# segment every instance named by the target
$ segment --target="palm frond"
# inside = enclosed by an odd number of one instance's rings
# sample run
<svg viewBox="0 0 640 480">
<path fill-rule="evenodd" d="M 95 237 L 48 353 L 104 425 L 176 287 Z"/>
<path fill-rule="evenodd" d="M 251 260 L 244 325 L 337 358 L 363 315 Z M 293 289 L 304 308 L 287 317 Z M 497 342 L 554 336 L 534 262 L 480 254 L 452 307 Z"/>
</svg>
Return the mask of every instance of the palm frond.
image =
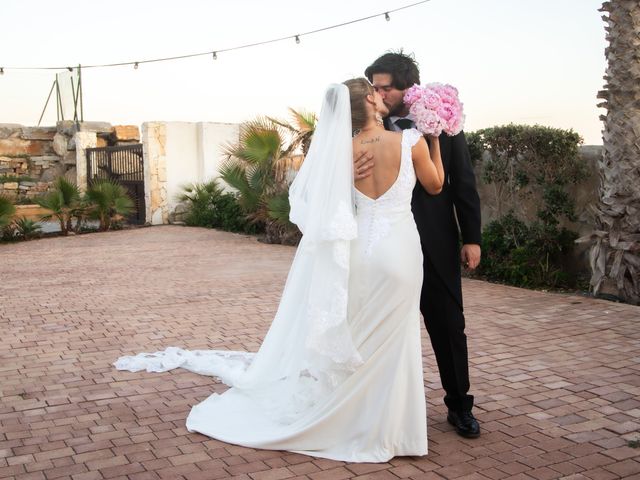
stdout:
<svg viewBox="0 0 640 480">
<path fill-rule="evenodd" d="M 7 198 L 3 196 L 0 196 L 0 229 L 10 224 L 12 217 L 15 213 L 16 209 L 12 202 Z"/>
<path fill-rule="evenodd" d="M 284 191 L 276 195 L 269 199 L 267 204 L 269 217 L 274 220 L 283 225 L 288 225 L 286 226 L 294 225 L 289 221 L 290 207 L 288 195 L 288 191 Z"/>
<path fill-rule="evenodd" d="M 293 123 L 298 132 L 307 133 L 313 133 L 315 130 L 317 121 L 317 117 L 315 113 L 304 110 L 296 110 L 292 108 L 289 108 L 289 111 L 292 117 Z"/>
<path fill-rule="evenodd" d="M 253 187 L 250 183 L 247 176 L 247 167 L 235 160 L 231 159 L 223 164 L 219 171 L 221 179 L 233 188 L 237 190 L 239 194 L 238 201 L 242 208 L 248 213 L 258 208 L 261 191 Z"/>
<path fill-rule="evenodd" d="M 70 207 L 75 202 L 79 200 L 80 194 L 79 188 L 73 183 L 68 180 L 64 177 L 58 177 L 54 184 L 54 189 L 60 193 L 63 204 L 66 207 Z"/>
<path fill-rule="evenodd" d="M 219 179 L 216 178 L 208 182 L 202 183 L 191 183 L 181 186 L 182 192 L 176 195 L 176 199 L 182 202 L 201 203 L 207 203 L 213 200 L 220 198 L 225 192 L 223 187 L 219 185 Z"/>
</svg>

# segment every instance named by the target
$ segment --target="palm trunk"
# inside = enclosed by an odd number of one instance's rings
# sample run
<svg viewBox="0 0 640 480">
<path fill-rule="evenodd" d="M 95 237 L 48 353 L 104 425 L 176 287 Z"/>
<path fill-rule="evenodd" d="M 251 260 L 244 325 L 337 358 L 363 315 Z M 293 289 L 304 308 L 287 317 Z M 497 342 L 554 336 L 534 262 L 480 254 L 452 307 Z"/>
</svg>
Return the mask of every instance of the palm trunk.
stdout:
<svg viewBox="0 0 640 480">
<path fill-rule="evenodd" d="M 607 12 L 608 16 L 604 17 L 609 45 L 605 52 L 608 63 L 605 79 L 607 83 L 597 96 L 605 101 L 598 105 L 607 109 L 606 115 L 602 117 L 605 126 L 603 134 L 604 152 L 599 164 L 601 179 L 598 204 L 595 208 L 595 228 L 590 255 L 592 274 L 591 283 L 594 294 L 610 294 L 634 304 L 640 303 L 640 59 L 638 55 L 638 39 L 640 35 L 640 3 L 636 0 L 612 0 L 604 3 L 600 11 Z"/>
</svg>

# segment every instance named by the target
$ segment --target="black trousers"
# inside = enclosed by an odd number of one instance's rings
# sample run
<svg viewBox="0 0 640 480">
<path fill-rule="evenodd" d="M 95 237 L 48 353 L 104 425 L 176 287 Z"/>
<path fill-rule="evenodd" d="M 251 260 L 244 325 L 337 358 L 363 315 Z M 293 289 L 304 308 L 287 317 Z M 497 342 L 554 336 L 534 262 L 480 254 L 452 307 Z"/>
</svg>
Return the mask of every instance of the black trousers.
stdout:
<svg viewBox="0 0 640 480">
<path fill-rule="evenodd" d="M 437 362 L 442 385 L 446 393 L 444 400 L 447 407 L 452 410 L 472 410 L 474 397 L 468 393 L 470 387 L 469 376 L 467 341 L 465 331 L 465 318 L 461 307 L 451 294 L 436 272 L 429 258 L 425 254 L 424 261 L 424 278 L 421 299 L 421 309 Z"/>
</svg>

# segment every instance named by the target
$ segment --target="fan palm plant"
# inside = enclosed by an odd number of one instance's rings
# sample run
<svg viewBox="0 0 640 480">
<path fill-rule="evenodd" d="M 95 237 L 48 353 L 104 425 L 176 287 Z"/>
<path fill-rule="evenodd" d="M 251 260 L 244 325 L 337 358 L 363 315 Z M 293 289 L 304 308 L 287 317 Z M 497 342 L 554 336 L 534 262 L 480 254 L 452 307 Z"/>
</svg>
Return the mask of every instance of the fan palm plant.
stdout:
<svg viewBox="0 0 640 480">
<path fill-rule="evenodd" d="M 59 177 L 55 182 L 51 191 L 43 197 L 37 198 L 35 203 L 51 212 L 41 216 L 41 221 L 50 221 L 55 219 L 59 222 L 61 231 L 63 235 L 67 235 L 71 227 L 73 213 L 80 199 L 80 192 L 77 186 L 63 177 Z"/>
<path fill-rule="evenodd" d="M 86 196 L 89 203 L 90 217 L 99 221 L 99 230 L 106 231 L 112 226 L 113 222 L 121 219 L 132 211 L 134 207 L 134 203 L 123 186 L 111 180 L 101 180 L 91 185 L 87 191 Z"/>
<path fill-rule="evenodd" d="M 7 198 L 3 196 L 0 196 L 0 229 L 2 229 L 10 224 L 15 213 L 16 209 L 12 202 Z"/>
<path fill-rule="evenodd" d="M 284 240 L 289 237 L 299 235 L 297 228 L 289 222 L 288 216 L 289 208 L 288 200 L 289 172 L 296 167 L 297 160 L 307 152 L 315 128 L 316 116 L 312 113 L 290 109 L 291 121 L 287 122 L 268 117 L 260 117 L 242 126 L 239 143 L 227 145 L 224 150 L 227 158 L 220 171 L 221 178 L 238 192 L 238 202 L 247 216 L 248 221 L 267 230 L 267 240 L 280 238 Z"/>
<path fill-rule="evenodd" d="M 26 240 L 30 240 L 40 235 L 41 233 L 41 227 L 39 223 L 25 217 L 18 218 L 14 222 L 15 232 L 15 236 L 22 239 Z"/>
<path fill-rule="evenodd" d="M 291 117 L 291 121 L 287 122 L 269 117 L 271 121 L 288 131 L 290 138 L 289 147 L 284 151 L 284 156 L 289 156 L 294 155 L 299 148 L 303 156 L 307 154 L 316 125 L 317 117 L 315 113 L 302 110 L 289 109 Z"/>
<path fill-rule="evenodd" d="M 220 176 L 228 185 L 237 190 L 239 203 L 252 223 L 264 224 L 268 218 L 267 202 L 269 198 L 284 188 L 282 180 L 275 178 L 276 167 L 283 155 L 283 132 L 281 127 L 268 118 L 261 117 L 243 125 L 238 144 L 229 144 L 224 147 L 224 152 L 227 157 L 220 170 Z"/>
</svg>

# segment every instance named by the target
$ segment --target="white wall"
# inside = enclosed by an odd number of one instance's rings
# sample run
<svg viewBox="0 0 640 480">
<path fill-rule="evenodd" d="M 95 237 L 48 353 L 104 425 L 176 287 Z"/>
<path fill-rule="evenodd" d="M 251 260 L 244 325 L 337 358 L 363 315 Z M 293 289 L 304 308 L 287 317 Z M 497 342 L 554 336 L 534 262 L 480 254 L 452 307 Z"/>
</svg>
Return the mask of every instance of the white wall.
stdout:
<svg viewBox="0 0 640 480">
<path fill-rule="evenodd" d="M 237 142 L 239 138 L 239 125 L 225 123 L 151 122 L 155 125 L 159 123 L 164 124 L 166 131 L 165 158 L 166 168 L 166 202 L 164 218 L 173 211 L 178 203 L 177 197 L 182 191 L 182 186 L 189 183 L 198 183 L 207 181 L 218 176 L 218 170 L 223 160 L 222 149 L 223 144 Z M 154 136 L 143 136 L 143 142 L 154 142 Z M 154 151 L 153 146 L 145 145 L 145 151 Z"/>
<path fill-rule="evenodd" d="M 237 143 L 239 139 L 240 128 L 240 124 L 218 123 L 198 123 L 200 135 L 200 141 L 199 145 L 203 147 L 201 164 L 203 168 L 202 177 L 204 181 L 209 180 L 218 176 L 219 168 L 224 159 L 222 153 L 222 146 L 229 143 Z"/>
</svg>

